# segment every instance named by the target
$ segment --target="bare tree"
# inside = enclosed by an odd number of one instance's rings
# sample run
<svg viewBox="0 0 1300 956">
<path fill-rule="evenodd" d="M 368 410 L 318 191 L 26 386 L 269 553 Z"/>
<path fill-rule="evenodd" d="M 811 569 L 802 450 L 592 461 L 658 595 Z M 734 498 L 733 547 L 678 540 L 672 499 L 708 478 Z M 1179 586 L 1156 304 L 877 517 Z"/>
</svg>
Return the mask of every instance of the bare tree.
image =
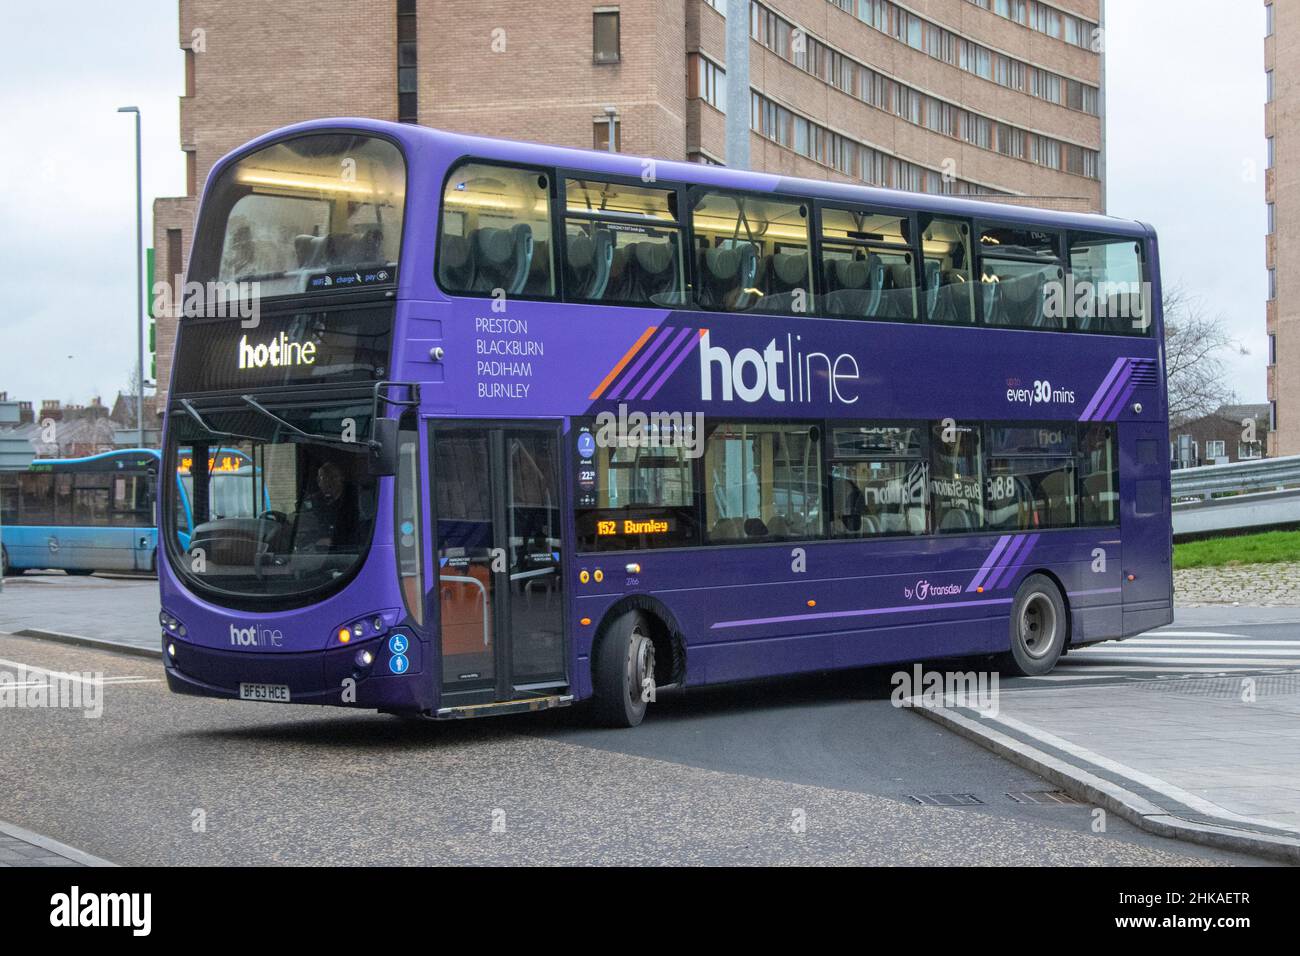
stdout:
<svg viewBox="0 0 1300 956">
<path fill-rule="evenodd" d="M 1236 400 L 1236 394 L 1227 382 L 1226 355 L 1233 350 L 1248 355 L 1247 350 L 1227 333 L 1223 316 L 1207 314 L 1201 301 L 1176 286 L 1165 291 L 1162 302 L 1165 326 L 1165 342 L 1169 419 L 1176 422 L 1200 417 Z"/>
</svg>

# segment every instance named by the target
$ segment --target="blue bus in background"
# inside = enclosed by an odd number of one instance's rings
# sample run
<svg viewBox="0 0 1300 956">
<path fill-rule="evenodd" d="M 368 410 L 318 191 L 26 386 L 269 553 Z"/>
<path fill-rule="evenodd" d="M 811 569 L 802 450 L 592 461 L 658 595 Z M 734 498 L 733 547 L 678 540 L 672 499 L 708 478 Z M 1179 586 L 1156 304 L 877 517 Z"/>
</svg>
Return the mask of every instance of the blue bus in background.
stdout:
<svg viewBox="0 0 1300 956">
<path fill-rule="evenodd" d="M 34 460 L 26 471 L 0 471 L 0 573 L 7 575 L 38 569 L 60 569 L 71 575 L 88 575 L 96 571 L 157 572 L 157 530 L 156 507 L 161 453 L 152 449 L 126 449 L 81 458 Z M 237 451 L 222 448 L 210 455 L 209 470 L 214 477 L 213 492 L 217 513 L 231 516 L 252 515 L 252 508 L 243 506 L 229 494 L 237 488 L 221 476 L 238 476 L 253 470 L 250 461 Z M 190 460 L 183 456 L 177 462 L 176 531 L 180 547 L 188 548 L 192 529 Z"/>
<path fill-rule="evenodd" d="M 32 569 L 61 569 L 72 575 L 84 575 L 98 571 L 156 571 L 157 539 L 155 507 L 160 456 L 156 450 L 130 449 L 74 459 L 34 460 L 26 471 L 0 472 L 0 559 L 5 575 Z"/>
</svg>

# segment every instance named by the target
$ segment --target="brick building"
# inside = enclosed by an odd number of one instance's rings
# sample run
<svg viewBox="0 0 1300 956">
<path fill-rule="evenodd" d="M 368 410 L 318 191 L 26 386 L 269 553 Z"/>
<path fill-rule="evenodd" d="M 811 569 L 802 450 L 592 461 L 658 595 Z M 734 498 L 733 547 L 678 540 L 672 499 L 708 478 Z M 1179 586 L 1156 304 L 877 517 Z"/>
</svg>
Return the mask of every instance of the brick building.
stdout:
<svg viewBox="0 0 1300 956">
<path fill-rule="evenodd" d="M 1171 465 L 1176 468 L 1229 463 L 1265 457 L 1268 446 L 1270 407 L 1266 404 L 1224 405 L 1208 415 L 1180 422 L 1170 422 Z"/>
<path fill-rule="evenodd" d="M 271 128 L 314 117 L 361 115 L 449 129 L 590 148 L 607 148 L 612 127 L 615 148 L 635 154 L 727 164 L 728 141 L 748 150 L 751 169 L 917 190 L 974 193 L 993 199 L 1080 210 L 1104 211 L 1104 69 L 1101 45 L 1104 0 L 621 0 L 613 3 L 437 0 L 358 0 L 338 6 L 287 0 L 271 6 L 246 0 L 180 0 L 180 45 L 185 49 L 186 79 L 180 122 L 188 195 L 154 203 L 154 241 L 160 278 L 183 272 L 201 185 L 223 154 Z M 176 321 L 164 314 L 158 321 L 158 382 L 165 397 Z M 728 34 L 728 6 L 749 17 Z M 748 76 L 748 96 L 735 87 Z"/>
</svg>

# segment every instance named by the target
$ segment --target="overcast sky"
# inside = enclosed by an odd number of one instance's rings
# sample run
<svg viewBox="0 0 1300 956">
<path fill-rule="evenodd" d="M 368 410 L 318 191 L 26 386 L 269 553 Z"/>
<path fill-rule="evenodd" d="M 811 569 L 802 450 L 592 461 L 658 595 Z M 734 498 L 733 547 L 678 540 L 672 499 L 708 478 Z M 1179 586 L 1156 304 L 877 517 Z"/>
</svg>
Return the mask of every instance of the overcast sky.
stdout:
<svg viewBox="0 0 1300 956">
<path fill-rule="evenodd" d="M 91 0 L 36 4 L 0 3 L 0 107 L 8 144 L 0 152 L 0 275 L 5 295 L 0 307 L 0 389 L 17 398 L 84 402 L 97 393 L 107 401 L 126 384 L 135 361 L 134 158 L 132 117 L 114 112 L 121 105 L 139 105 L 144 113 L 145 237 L 149 243 L 151 199 L 184 191 L 184 166 L 178 143 L 178 97 L 183 91 L 183 59 L 177 44 L 177 0 Z M 1233 385 L 1242 401 L 1264 401 L 1266 275 L 1264 265 L 1263 7 L 1258 2 L 1238 2 L 1227 17 L 1219 0 L 1108 0 L 1107 58 L 1110 214 L 1152 222 L 1161 233 L 1164 282 L 1181 286 L 1224 322 L 1251 354 L 1231 359 Z"/>
</svg>

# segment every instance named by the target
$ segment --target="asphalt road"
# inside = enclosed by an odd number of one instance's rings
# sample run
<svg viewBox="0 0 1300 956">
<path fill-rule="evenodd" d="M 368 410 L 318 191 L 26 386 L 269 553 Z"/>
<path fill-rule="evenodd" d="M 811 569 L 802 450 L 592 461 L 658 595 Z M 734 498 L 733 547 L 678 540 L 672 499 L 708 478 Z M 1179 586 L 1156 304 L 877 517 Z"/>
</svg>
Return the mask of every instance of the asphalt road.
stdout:
<svg viewBox="0 0 1300 956">
<path fill-rule="evenodd" d="M 1050 790 L 1050 785 L 889 702 L 888 670 L 872 670 L 663 694 L 644 725 L 633 731 L 593 730 L 579 708 L 549 714 L 451 723 L 413 722 L 372 714 L 171 696 L 154 661 L 29 638 L 0 637 L 0 671 L 22 664 L 59 672 L 103 672 L 105 712 L 96 720 L 69 709 L 0 709 L 0 754 L 8 784 L 0 792 L 0 818 L 121 864 L 768 863 L 1165 865 L 1257 862 L 1249 858 L 1152 837 L 1111 816 L 1096 834 L 1090 807 L 1017 803 L 1006 794 Z M 959 808 L 917 805 L 910 797 L 935 794 L 967 794 L 981 802 Z"/>
</svg>

